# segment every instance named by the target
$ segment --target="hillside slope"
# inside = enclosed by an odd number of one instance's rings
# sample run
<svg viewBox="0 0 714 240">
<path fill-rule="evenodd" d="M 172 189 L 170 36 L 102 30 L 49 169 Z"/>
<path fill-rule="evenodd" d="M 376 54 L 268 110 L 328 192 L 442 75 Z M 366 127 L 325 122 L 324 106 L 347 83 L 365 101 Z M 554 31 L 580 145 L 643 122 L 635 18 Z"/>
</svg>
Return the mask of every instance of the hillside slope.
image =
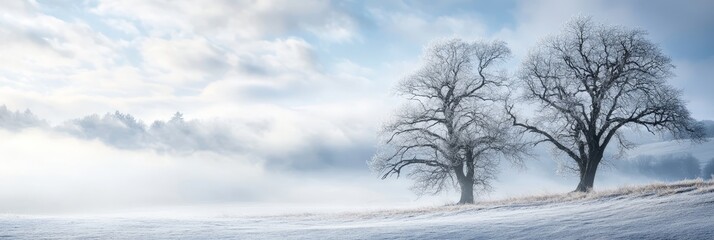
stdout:
<svg viewBox="0 0 714 240">
<path fill-rule="evenodd" d="M 714 182 L 696 180 L 667 184 L 656 184 L 583 194 L 577 193 L 538 196 L 489 202 L 468 206 L 448 206 L 403 210 L 284 215 L 241 217 L 223 215 L 210 217 L 159 217 L 155 216 L 129 217 L 70 217 L 0 216 L 0 239 L 77 238 L 122 239 L 357 239 L 534 239 L 580 239 L 587 238 L 608 239 L 710 239 L 714 237 Z"/>
</svg>

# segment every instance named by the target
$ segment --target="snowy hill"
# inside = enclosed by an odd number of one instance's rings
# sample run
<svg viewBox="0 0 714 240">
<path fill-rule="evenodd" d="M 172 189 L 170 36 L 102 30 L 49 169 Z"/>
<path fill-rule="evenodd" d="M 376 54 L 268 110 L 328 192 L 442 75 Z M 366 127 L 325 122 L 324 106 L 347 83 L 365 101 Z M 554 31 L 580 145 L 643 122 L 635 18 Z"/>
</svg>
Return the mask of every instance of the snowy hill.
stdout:
<svg viewBox="0 0 714 240">
<path fill-rule="evenodd" d="M 8 215 L 0 216 L 0 238 L 15 239 L 64 238 L 135 239 L 405 239 L 588 239 L 714 239 L 714 223 L 710 220 L 714 213 L 714 182 L 695 180 L 668 184 L 656 184 L 595 192 L 587 194 L 575 193 L 537 196 L 489 202 L 468 206 L 448 206 L 410 209 L 352 212 L 310 213 L 264 216 L 239 216 L 223 215 L 195 217 L 123 216 L 44 217 Z"/>
</svg>

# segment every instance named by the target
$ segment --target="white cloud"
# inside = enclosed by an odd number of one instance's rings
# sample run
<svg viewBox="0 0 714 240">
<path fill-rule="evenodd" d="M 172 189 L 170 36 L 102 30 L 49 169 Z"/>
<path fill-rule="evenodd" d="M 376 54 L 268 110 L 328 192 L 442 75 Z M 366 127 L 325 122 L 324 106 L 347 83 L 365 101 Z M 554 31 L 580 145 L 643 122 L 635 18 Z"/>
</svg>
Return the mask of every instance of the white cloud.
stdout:
<svg viewBox="0 0 714 240">
<path fill-rule="evenodd" d="M 39 78 L 43 80 L 49 78 L 56 81 L 63 80 L 62 73 L 93 69 L 112 65 L 116 59 L 118 45 L 102 34 L 92 30 L 90 26 L 80 21 L 65 21 L 58 18 L 40 13 L 36 10 L 32 12 L 12 12 L 4 11 L 0 18 L 3 25 L 0 35 L 4 46 L 0 51 L 0 62 L 8 73 L 31 79 Z"/>
<path fill-rule="evenodd" d="M 341 14 L 332 13 L 328 19 L 323 25 L 317 26 L 311 26 L 306 29 L 311 32 L 320 38 L 328 41 L 335 42 L 339 43 L 350 42 L 354 40 L 361 40 L 361 37 L 357 31 L 358 27 L 356 22 L 347 15 Z"/>
<path fill-rule="evenodd" d="M 136 26 L 132 23 L 129 21 L 122 19 L 110 18 L 102 21 L 106 22 L 105 23 L 114 28 L 126 34 L 134 36 L 140 34 L 140 32 Z"/>
<path fill-rule="evenodd" d="M 359 65 L 346 59 L 342 59 L 332 63 L 329 69 L 320 63 L 316 55 L 314 47 L 301 38 L 288 38 L 271 41 L 262 41 L 237 45 L 231 50 L 236 52 L 238 65 L 224 75 L 221 79 L 211 83 L 202 90 L 201 97 L 208 99 L 230 99 L 243 102 L 262 102 L 283 103 L 287 101 L 291 102 L 293 106 L 313 101 L 323 101 L 327 99 L 339 99 L 360 94 L 374 94 L 376 84 L 380 84 L 375 78 L 376 74 L 372 69 Z M 362 98 L 375 97 L 362 95 Z"/>
<path fill-rule="evenodd" d="M 373 9 L 371 13 L 383 29 L 391 34 L 397 35 L 401 39 L 423 45 L 435 39 L 450 37 L 458 37 L 470 40 L 487 38 L 487 26 L 479 19 L 469 16 L 451 16 L 447 15 L 441 16 L 432 16 L 413 9 L 405 9 L 402 11 L 394 11 L 390 9 Z"/>
<path fill-rule="evenodd" d="M 248 39 L 259 39 L 265 36 L 274 36 L 297 30 L 312 31 L 328 40 L 346 41 L 355 36 L 354 32 L 356 27 L 348 15 L 335 9 L 329 1 L 318 0 L 304 1 L 223 1 L 219 0 L 201 3 L 199 8 L 195 2 L 185 1 L 171 1 L 153 0 L 151 1 L 100 1 L 94 12 L 103 15 L 115 15 L 139 20 L 157 35 L 173 35 L 192 34 L 209 35 L 225 40 Z"/>
<path fill-rule="evenodd" d="M 66 112 L 57 115 L 61 117 L 65 114 L 77 116 L 93 106 L 102 105 L 101 111 L 114 104 L 106 100 L 115 97 L 131 97 L 151 95 L 167 91 L 164 87 L 146 81 L 144 74 L 137 68 L 126 63 L 126 42 L 109 38 L 79 18 L 60 19 L 41 11 L 39 6 L 31 4 L 22 11 L 11 11 L 5 8 L 0 15 L 0 22 L 3 26 L 0 31 L 0 41 L 3 46 L 0 50 L 0 62 L 3 66 L 0 70 L 0 91 L 4 94 L 3 103 L 31 108 L 41 111 L 45 109 L 52 113 L 61 109 Z"/>
<path fill-rule="evenodd" d="M 155 119 L 174 111 L 194 112 L 211 105 L 251 104 L 264 100 L 292 101 L 308 95 L 317 100 L 326 95 L 340 96 L 342 90 L 352 94 L 356 90 L 369 88 L 369 79 L 364 77 L 365 69 L 353 63 L 349 70 L 356 70 L 354 74 L 338 69 L 327 69 L 317 58 L 313 44 L 296 35 L 312 34 L 326 41 L 349 42 L 358 37 L 356 20 L 327 1 L 288 2 L 276 1 L 217 1 L 198 8 L 191 2 L 139 1 L 101 1 L 96 3 L 78 4 L 74 10 L 93 15 L 104 24 L 92 23 L 97 19 L 77 17 L 58 18 L 43 10 L 43 4 L 27 4 L 16 7 L 24 11 L 8 12 L 3 23 L 6 43 L 0 62 L 9 67 L 0 70 L 0 92 L 7 94 L 4 103 L 19 107 L 29 107 L 54 122 L 93 113 L 112 111 L 131 112 L 143 118 Z M 107 34 L 116 38 L 107 38 L 105 26 L 129 35 L 117 37 L 110 30 Z"/>
<path fill-rule="evenodd" d="M 231 64 L 225 52 L 204 39 L 197 37 L 190 39 L 170 39 L 150 38 L 143 40 L 140 44 L 139 50 L 142 56 L 144 70 L 155 79 L 159 80 L 166 84 L 175 84 L 180 85 L 188 83 L 210 81 L 220 77 L 222 73 L 228 70 Z"/>
</svg>

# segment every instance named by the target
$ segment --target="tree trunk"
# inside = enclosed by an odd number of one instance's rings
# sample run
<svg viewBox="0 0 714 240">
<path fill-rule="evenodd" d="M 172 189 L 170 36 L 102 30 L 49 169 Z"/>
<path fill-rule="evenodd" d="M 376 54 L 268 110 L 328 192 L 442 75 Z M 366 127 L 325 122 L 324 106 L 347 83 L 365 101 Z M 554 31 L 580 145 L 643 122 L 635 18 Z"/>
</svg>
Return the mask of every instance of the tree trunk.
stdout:
<svg viewBox="0 0 714 240">
<path fill-rule="evenodd" d="M 592 188 L 594 183 L 595 172 L 594 170 L 592 171 L 587 171 L 580 177 L 580 181 L 575 191 L 578 192 L 588 192 L 593 189 Z"/>
<path fill-rule="evenodd" d="M 592 160 L 591 160 L 587 163 L 585 169 L 580 171 L 580 181 L 575 191 L 578 192 L 588 192 L 592 190 L 594 184 L 594 180 L 598 165 L 600 161 L 598 159 L 594 161 Z"/>
<path fill-rule="evenodd" d="M 460 200 L 458 204 L 472 204 L 474 203 L 473 184 L 473 180 L 469 179 L 464 179 L 459 181 L 460 186 L 461 190 L 461 196 Z"/>
</svg>

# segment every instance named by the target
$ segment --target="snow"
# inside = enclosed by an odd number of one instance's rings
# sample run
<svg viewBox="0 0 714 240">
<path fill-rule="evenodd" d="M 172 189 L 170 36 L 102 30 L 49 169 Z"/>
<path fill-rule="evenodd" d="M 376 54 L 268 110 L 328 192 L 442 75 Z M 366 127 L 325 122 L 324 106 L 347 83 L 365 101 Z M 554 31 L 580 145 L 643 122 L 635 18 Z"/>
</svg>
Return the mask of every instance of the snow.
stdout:
<svg viewBox="0 0 714 240">
<path fill-rule="evenodd" d="M 353 209 L 339 208 L 317 211 L 310 209 L 305 212 L 296 211 L 286 214 L 246 214 L 220 213 L 221 208 L 231 211 L 229 206 L 216 207 L 209 211 L 190 211 L 176 208 L 175 212 L 72 216 L 0 215 L 0 239 L 76 238 L 81 239 L 585 239 L 714 239 L 714 222 L 710 221 L 714 213 L 714 182 L 693 180 L 669 184 L 655 184 L 643 186 L 628 187 L 585 194 L 575 193 L 547 195 L 487 202 L 467 206 L 409 207 Z M 181 214 L 182 211 L 194 213 Z"/>
</svg>

